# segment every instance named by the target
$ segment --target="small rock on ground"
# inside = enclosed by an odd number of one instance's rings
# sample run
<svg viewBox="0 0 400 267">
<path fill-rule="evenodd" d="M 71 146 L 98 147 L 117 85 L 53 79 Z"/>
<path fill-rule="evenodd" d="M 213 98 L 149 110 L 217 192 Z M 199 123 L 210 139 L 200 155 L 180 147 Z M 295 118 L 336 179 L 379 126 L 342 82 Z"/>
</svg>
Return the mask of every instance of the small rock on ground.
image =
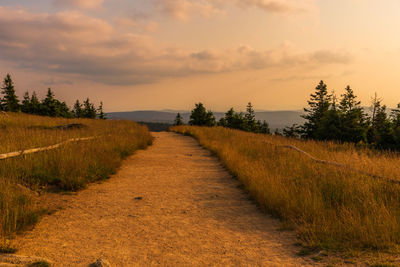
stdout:
<svg viewBox="0 0 400 267">
<path fill-rule="evenodd" d="M 102 259 L 98 259 L 95 263 L 91 264 L 90 267 L 111 267 L 110 263 L 106 260 Z"/>
</svg>

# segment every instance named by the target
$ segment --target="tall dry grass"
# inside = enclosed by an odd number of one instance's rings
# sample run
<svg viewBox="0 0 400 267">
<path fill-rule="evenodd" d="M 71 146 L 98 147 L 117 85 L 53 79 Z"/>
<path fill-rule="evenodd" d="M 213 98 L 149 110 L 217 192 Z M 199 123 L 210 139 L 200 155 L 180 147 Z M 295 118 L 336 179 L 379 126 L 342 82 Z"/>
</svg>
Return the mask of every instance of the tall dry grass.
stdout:
<svg viewBox="0 0 400 267">
<path fill-rule="evenodd" d="M 139 149 L 143 149 L 152 143 L 152 139 L 146 127 L 140 126 L 134 122 L 124 121 L 112 121 L 81 119 L 72 119 L 52 118 L 21 114 L 8 113 L 8 116 L 0 115 L 0 154 L 32 148 L 48 146 L 73 138 L 89 137 L 93 136 L 97 138 L 89 140 L 65 144 L 56 149 L 3 160 L 0 160 L 0 237 L 5 237 L 18 231 L 36 222 L 40 214 L 41 209 L 35 205 L 30 193 L 39 190 L 65 191 L 82 189 L 87 184 L 94 181 L 105 179 L 111 174 L 115 173 L 123 159 Z M 83 124 L 81 128 L 62 130 L 53 127 L 72 123 Z"/>
<path fill-rule="evenodd" d="M 309 158 L 293 150 L 281 147 L 279 145 L 293 145 L 318 158 L 350 165 L 357 170 L 364 171 L 394 179 L 400 178 L 400 155 L 388 152 L 380 152 L 357 148 L 350 144 L 341 144 L 291 139 L 282 137 L 249 133 L 217 127 L 212 128 L 181 126 L 172 128 L 173 131 L 194 136 L 205 147 L 216 153 L 228 169 L 242 181 L 249 192 L 266 211 L 278 218 L 286 225 L 294 227 L 304 244 L 311 247 L 334 249 L 365 249 L 398 251 L 400 242 L 400 186 L 383 180 L 374 178 L 346 169 L 316 163 Z"/>
</svg>

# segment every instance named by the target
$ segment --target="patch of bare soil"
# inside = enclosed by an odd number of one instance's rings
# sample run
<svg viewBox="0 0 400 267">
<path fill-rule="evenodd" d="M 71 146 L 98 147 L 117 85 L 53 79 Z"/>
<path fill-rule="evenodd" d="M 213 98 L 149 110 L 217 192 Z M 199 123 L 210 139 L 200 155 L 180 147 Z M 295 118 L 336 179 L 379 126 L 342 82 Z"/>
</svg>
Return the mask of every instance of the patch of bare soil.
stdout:
<svg viewBox="0 0 400 267">
<path fill-rule="evenodd" d="M 153 133 L 156 138 L 153 146 L 144 151 L 140 151 L 125 161 L 119 172 L 109 180 L 100 184 L 95 184 L 75 195 L 51 195 L 55 206 L 60 205 L 64 208 L 49 216 L 44 217 L 35 229 L 16 239 L 16 245 L 19 249 L 18 254 L 47 258 L 56 266 L 87 266 L 99 258 L 106 259 L 113 266 L 149 266 L 153 265 L 172 266 L 309 266 L 317 263 L 295 255 L 299 248 L 293 245 L 296 241 L 294 233 L 278 231 L 279 223 L 262 212 L 257 207 L 240 188 L 240 183 L 231 176 L 211 153 L 200 147 L 194 139 L 172 133 Z"/>
</svg>

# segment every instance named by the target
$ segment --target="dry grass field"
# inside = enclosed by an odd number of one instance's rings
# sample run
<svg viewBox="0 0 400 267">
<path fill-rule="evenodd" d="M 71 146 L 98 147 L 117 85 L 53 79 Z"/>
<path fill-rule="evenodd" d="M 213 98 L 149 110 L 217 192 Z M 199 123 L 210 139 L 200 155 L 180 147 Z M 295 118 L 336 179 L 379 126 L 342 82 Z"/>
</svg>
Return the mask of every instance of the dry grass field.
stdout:
<svg viewBox="0 0 400 267">
<path fill-rule="evenodd" d="M 317 163 L 299 152 L 282 147 L 282 145 L 293 145 L 309 153 L 317 158 L 349 165 L 354 169 L 394 179 L 400 178 L 400 154 L 373 151 L 365 148 L 357 148 L 353 145 L 299 140 L 275 136 L 249 133 L 218 127 L 213 128 L 180 126 L 172 128 L 173 131 L 194 136 L 203 146 L 216 153 L 226 167 L 243 182 L 244 186 L 264 210 L 282 220 L 282 227 L 295 229 L 304 246 L 311 248 L 358 251 L 363 250 L 393 252 L 398 252 L 400 241 L 400 186 L 384 180 L 371 177 L 348 169 Z"/>
<path fill-rule="evenodd" d="M 43 210 L 35 204 L 35 192 L 48 190 L 55 191 L 73 191 L 81 189 L 88 183 L 104 179 L 116 172 L 123 159 L 130 155 L 136 150 L 145 148 L 153 141 L 146 127 L 127 121 L 112 121 L 81 119 L 72 119 L 52 118 L 29 115 L 10 113 L 6 115 L 0 115 L 0 154 L 28 149 L 53 145 L 72 138 L 95 137 L 89 140 L 68 143 L 52 150 L 6 159 L 0 161 L 0 236 L 3 240 L 11 234 L 22 230 L 36 222 Z M 55 127 L 79 123 L 79 127 L 63 129 Z"/>
</svg>

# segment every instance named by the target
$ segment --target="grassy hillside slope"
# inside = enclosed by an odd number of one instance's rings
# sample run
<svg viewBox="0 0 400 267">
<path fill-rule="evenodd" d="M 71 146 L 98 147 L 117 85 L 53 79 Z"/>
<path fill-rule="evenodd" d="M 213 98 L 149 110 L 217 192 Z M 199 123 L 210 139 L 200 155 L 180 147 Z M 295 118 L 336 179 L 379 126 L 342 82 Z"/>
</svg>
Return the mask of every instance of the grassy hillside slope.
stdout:
<svg viewBox="0 0 400 267">
<path fill-rule="evenodd" d="M 400 178 L 400 154 L 379 152 L 363 149 L 357 149 L 351 144 L 337 144 L 330 142 L 303 141 L 276 136 L 254 134 L 217 127 L 211 128 L 182 126 L 172 128 L 173 131 L 194 136 L 205 147 L 216 153 L 228 169 L 244 183 L 245 187 L 263 209 L 282 220 L 284 226 L 295 228 L 304 245 L 314 248 L 324 248 L 338 250 L 356 249 L 366 249 L 385 251 L 398 251 L 400 242 L 400 186 L 381 179 L 373 178 L 348 169 L 316 163 L 299 152 L 282 147 L 280 145 L 293 145 L 318 158 L 350 165 L 356 170 L 360 170 L 394 179 Z"/>
<path fill-rule="evenodd" d="M 27 149 L 52 145 L 72 138 L 93 137 L 93 139 L 65 144 L 56 149 L 17 157 L 8 159 L 0 160 L 0 237 L 4 238 L 17 231 L 21 230 L 37 221 L 41 208 L 35 205 L 33 192 L 49 190 L 56 191 L 66 191 L 82 189 L 88 183 L 106 178 L 111 174 L 115 173 L 123 159 L 139 149 L 144 149 L 153 141 L 146 127 L 127 121 L 108 121 L 100 120 L 52 118 L 10 113 L 6 115 L 0 114 L 0 154 Z M 59 127 L 71 124 L 78 124 L 71 128 Z"/>
</svg>

